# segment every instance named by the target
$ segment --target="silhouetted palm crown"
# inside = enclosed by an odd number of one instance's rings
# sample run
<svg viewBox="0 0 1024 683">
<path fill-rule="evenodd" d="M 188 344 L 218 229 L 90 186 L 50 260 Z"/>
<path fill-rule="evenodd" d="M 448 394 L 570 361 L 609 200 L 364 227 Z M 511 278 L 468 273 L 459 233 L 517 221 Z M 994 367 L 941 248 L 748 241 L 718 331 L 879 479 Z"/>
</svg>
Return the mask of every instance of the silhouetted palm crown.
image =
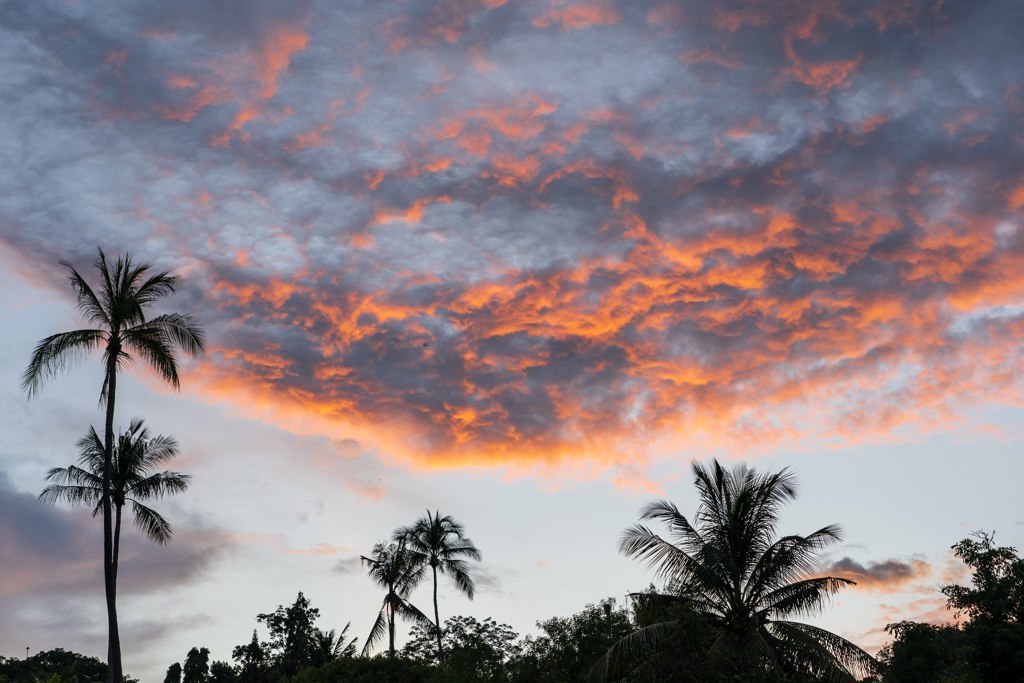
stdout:
<svg viewBox="0 0 1024 683">
<path fill-rule="evenodd" d="M 172 437 L 160 435 L 151 438 L 141 419 L 137 419 L 118 437 L 112 458 L 113 476 L 110 485 L 113 507 L 119 512 L 127 504 L 131 505 L 134 521 L 147 537 L 160 544 L 166 544 L 170 540 L 172 533 L 170 524 L 163 516 L 142 502 L 182 492 L 187 489 L 190 476 L 168 471 L 150 473 L 153 469 L 176 457 L 179 451 L 177 442 Z M 103 490 L 104 444 L 93 427 L 77 443 L 80 453 L 79 466 L 50 469 L 45 480 L 54 482 L 43 490 L 39 497 L 41 501 L 53 503 L 63 500 L 73 505 L 92 505 L 94 517 L 101 512 Z"/>
<path fill-rule="evenodd" d="M 854 582 L 843 578 L 815 576 L 819 551 L 841 540 L 839 526 L 830 524 L 806 536 L 775 536 L 780 506 L 795 497 L 795 479 L 788 470 L 763 475 L 742 465 L 729 472 L 716 461 L 709 467 L 692 464 L 700 502 L 693 524 L 671 503 L 662 499 L 651 503 L 642 512 L 642 519 L 663 521 L 671 535 L 667 541 L 640 523 L 624 531 L 619 550 L 655 569 L 673 599 L 683 599 L 707 617 L 720 634 L 715 646 L 760 650 L 767 666 L 840 680 L 850 680 L 850 671 L 870 670 L 875 662 L 866 652 L 837 635 L 817 627 L 788 620 L 789 616 L 814 614 L 823 607 L 831 595 Z M 658 623 L 627 638 L 652 643 L 670 630 Z"/>
<path fill-rule="evenodd" d="M 437 573 L 450 575 L 460 590 L 470 598 L 474 597 L 475 583 L 469 572 L 469 566 L 466 559 L 479 560 L 481 555 L 470 539 L 466 537 L 464 527 L 450 516 L 440 516 L 438 511 L 432 514 L 427 510 L 427 515 L 417 521 L 414 525 L 395 530 L 394 539 L 404 541 L 406 548 L 415 563 L 435 569 Z"/>
<path fill-rule="evenodd" d="M 23 385 L 31 395 L 39 390 L 43 382 L 64 369 L 83 352 L 102 347 L 105 366 L 121 369 L 133 361 L 135 353 L 148 363 L 169 383 L 177 389 L 179 385 L 175 348 L 180 348 L 190 355 L 202 354 L 205 339 L 202 329 L 188 316 L 175 313 L 159 315 L 147 320 L 146 309 L 176 289 L 179 279 L 165 271 L 149 275 L 151 265 L 134 263 L 130 256 L 119 257 L 110 268 L 103 251 L 99 250 L 95 265 L 100 274 L 100 288 L 95 291 L 74 267 L 65 263 L 79 309 L 94 327 L 54 334 L 39 342 L 23 375 Z M 110 377 L 105 377 L 101 392 L 101 401 L 106 399 Z"/>
</svg>

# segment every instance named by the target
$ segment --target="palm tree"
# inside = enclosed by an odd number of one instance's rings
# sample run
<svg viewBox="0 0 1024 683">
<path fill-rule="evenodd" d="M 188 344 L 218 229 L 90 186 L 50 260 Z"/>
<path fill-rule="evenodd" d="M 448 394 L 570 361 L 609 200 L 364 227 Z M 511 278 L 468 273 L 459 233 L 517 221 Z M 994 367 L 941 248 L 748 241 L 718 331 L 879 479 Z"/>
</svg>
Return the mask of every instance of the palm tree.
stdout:
<svg viewBox="0 0 1024 683">
<path fill-rule="evenodd" d="M 189 484 L 189 475 L 166 471 L 149 474 L 153 468 L 176 457 L 179 452 L 178 444 L 173 437 L 160 435 L 151 438 L 141 419 L 135 418 L 127 431 L 120 434 L 113 455 L 113 477 L 109 484 L 113 503 L 113 561 L 116 572 L 118 561 L 122 510 L 127 503 L 131 504 L 134 522 L 147 537 L 162 545 L 170 542 L 172 531 L 169 523 L 161 514 L 141 503 L 146 500 L 157 499 L 185 491 Z M 73 505 L 88 505 L 93 507 L 93 517 L 101 513 L 103 498 L 103 475 L 105 448 L 94 427 L 76 443 L 80 451 L 79 466 L 50 469 L 45 480 L 54 482 L 43 490 L 39 497 L 40 501 L 54 503 L 63 500 Z"/>
<path fill-rule="evenodd" d="M 371 647 L 383 636 L 386 629 L 389 639 L 389 656 L 393 657 L 395 653 L 395 620 L 399 616 L 432 626 L 430 619 L 408 601 L 408 595 L 423 578 L 423 570 L 415 565 L 404 544 L 400 542 L 387 543 L 379 542 L 374 547 L 370 557 L 360 556 L 367 569 L 368 576 L 387 591 L 380 610 L 362 650 L 362 654 L 366 655 Z"/>
<path fill-rule="evenodd" d="M 100 286 L 95 290 L 72 265 L 64 262 L 79 309 L 93 327 L 54 334 L 38 342 L 23 376 L 23 387 L 31 397 L 40 390 L 45 381 L 63 370 L 85 352 L 96 349 L 103 350 L 104 376 L 99 402 L 106 407 L 104 435 L 104 461 L 101 479 L 104 544 L 104 581 L 108 623 L 108 683 L 120 683 L 123 677 L 116 607 L 116 586 L 117 576 L 113 544 L 110 485 L 114 475 L 112 468 L 114 432 L 113 424 L 118 372 L 139 356 L 176 389 L 179 385 L 176 349 L 180 349 L 193 356 L 201 355 L 204 347 L 204 331 L 189 316 L 173 313 L 147 318 L 147 309 L 162 298 L 174 292 L 179 279 L 165 271 L 151 274 L 151 265 L 135 263 L 127 253 L 109 266 L 101 248 L 94 264 L 100 275 Z"/>
<path fill-rule="evenodd" d="M 443 656 L 437 594 L 438 574 L 450 574 L 458 588 L 472 600 L 475 590 L 475 583 L 469 573 L 467 558 L 480 561 L 481 554 L 464 532 L 463 526 L 448 515 L 441 517 L 438 510 L 432 515 L 429 511 L 412 526 L 398 529 L 394 532 L 394 539 L 404 541 L 415 564 L 419 567 L 431 566 L 433 578 L 433 602 L 435 617 L 434 622 L 439 662 Z"/>
<path fill-rule="evenodd" d="M 335 660 L 355 656 L 357 638 L 346 639 L 351 623 L 347 623 L 339 634 L 335 629 L 324 631 L 318 628 L 314 629 L 312 648 L 312 665 L 318 667 Z"/>
<path fill-rule="evenodd" d="M 775 538 L 780 506 L 796 496 L 795 479 L 787 468 L 777 473 L 760 474 L 742 465 L 729 472 L 716 461 L 708 468 L 694 462 L 692 467 L 700 500 L 693 524 L 670 502 L 658 499 L 642 509 L 641 519 L 665 522 L 672 540 L 666 540 L 640 523 L 624 531 L 619 551 L 652 567 L 668 587 L 668 595 L 654 595 L 654 599 L 683 602 L 706 618 L 716 635 L 712 649 L 752 655 L 765 667 L 786 673 L 797 672 L 831 680 L 853 681 L 853 673 L 874 670 L 875 660 L 858 646 L 824 629 L 789 620 L 790 616 L 818 613 L 835 592 L 854 583 L 848 579 L 815 575 L 819 551 L 841 540 L 839 526 L 830 524 L 806 536 L 792 535 Z M 610 662 L 632 652 L 663 644 L 673 631 L 674 621 L 650 625 L 622 639 L 604 657 L 597 668 L 607 674 Z"/>
</svg>

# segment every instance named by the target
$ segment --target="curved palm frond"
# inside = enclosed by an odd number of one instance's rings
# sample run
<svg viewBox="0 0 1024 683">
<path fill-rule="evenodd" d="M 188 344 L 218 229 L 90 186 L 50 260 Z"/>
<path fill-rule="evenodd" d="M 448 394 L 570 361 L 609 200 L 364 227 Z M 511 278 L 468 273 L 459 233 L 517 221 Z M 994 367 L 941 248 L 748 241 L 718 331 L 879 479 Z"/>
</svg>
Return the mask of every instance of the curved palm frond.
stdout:
<svg viewBox="0 0 1024 683">
<path fill-rule="evenodd" d="M 99 347 L 106 339 L 106 332 L 98 329 L 84 329 L 54 334 L 45 338 L 38 343 L 33 351 L 28 365 L 22 375 L 22 387 L 31 398 L 40 390 L 45 381 L 62 372 L 82 359 L 86 353 Z"/>
<path fill-rule="evenodd" d="M 137 353 L 169 384 L 177 390 L 180 386 L 180 381 L 177 366 L 177 358 L 173 346 L 162 331 L 147 324 L 126 329 L 123 334 L 125 346 L 132 349 Z"/>
<path fill-rule="evenodd" d="M 161 545 L 165 545 L 171 540 L 172 530 L 168 521 L 159 513 L 135 500 L 129 499 L 132 505 L 132 512 L 135 525 L 151 540 Z"/>
<path fill-rule="evenodd" d="M 381 608 L 361 651 L 361 656 L 367 656 L 369 652 L 376 643 L 386 635 L 387 631 L 387 614 L 388 604 L 386 599 L 384 604 Z"/>
<path fill-rule="evenodd" d="M 761 598 L 754 606 L 761 612 L 773 618 L 788 616 L 792 614 L 808 616 L 820 613 L 830 598 L 844 588 L 856 584 L 852 580 L 835 577 L 814 577 L 782 586 Z"/>
<path fill-rule="evenodd" d="M 851 642 L 829 631 L 807 624 L 788 621 L 774 621 L 767 628 L 779 643 L 779 651 L 787 654 L 783 660 L 791 671 L 804 673 L 833 681 L 854 681 L 856 676 L 867 676 L 878 672 L 878 662 L 869 654 Z"/>
<path fill-rule="evenodd" d="M 171 314 L 159 315 L 148 321 L 146 325 L 158 331 L 165 339 L 179 347 L 189 355 L 197 357 L 202 355 L 205 350 L 205 331 L 191 316 L 173 313 Z"/>
<path fill-rule="evenodd" d="M 591 680 L 604 681 L 618 667 L 636 660 L 641 656 L 662 647 L 671 642 L 671 638 L 675 633 L 677 626 L 677 621 L 670 621 L 657 623 L 638 629 L 616 642 L 592 667 L 590 676 Z"/>
<path fill-rule="evenodd" d="M 817 562 L 820 552 L 829 546 L 841 541 L 841 531 L 838 525 L 829 525 L 807 536 L 792 535 L 780 538 L 763 551 L 750 573 L 745 589 L 745 598 L 752 602 L 758 602 L 765 593 L 789 582 L 812 576 L 817 567 Z"/>
</svg>

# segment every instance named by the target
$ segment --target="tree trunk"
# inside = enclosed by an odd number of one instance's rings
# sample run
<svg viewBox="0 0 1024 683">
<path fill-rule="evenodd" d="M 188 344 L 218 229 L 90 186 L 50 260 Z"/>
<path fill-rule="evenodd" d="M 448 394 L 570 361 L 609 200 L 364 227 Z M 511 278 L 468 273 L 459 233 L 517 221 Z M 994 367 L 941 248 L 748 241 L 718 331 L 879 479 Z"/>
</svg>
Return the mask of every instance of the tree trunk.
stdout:
<svg viewBox="0 0 1024 683">
<path fill-rule="evenodd" d="M 114 521 L 113 544 L 112 562 L 114 579 L 116 584 L 119 562 L 119 541 L 121 528 L 122 514 L 122 506 L 115 503 Z"/>
<path fill-rule="evenodd" d="M 395 626 L 394 605 L 389 602 L 388 609 L 389 646 L 389 657 L 394 657 L 395 653 Z"/>
<path fill-rule="evenodd" d="M 104 463 L 102 487 L 102 501 L 104 546 L 104 579 L 108 626 L 107 683 L 121 683 L 123 679 L 119 634 L 116 607 L 116 566 L 112 522 L 111 497 L 113 437 L 113 424 L 116 390 L 116 360 L 121 348 L 116 342 L 108 347 L 108 356 L 105 433 L 104 438 Z"/>
<path fill-rule="evenodd" d="M 437 568 L 436 564 L 432 564 L 433 578 L 433 601 L 435 616 L 435 624 L 437 644 L 438 662 L 443 661 L 442 640 L 439 618 L 437 592 Z"/>
</svg>

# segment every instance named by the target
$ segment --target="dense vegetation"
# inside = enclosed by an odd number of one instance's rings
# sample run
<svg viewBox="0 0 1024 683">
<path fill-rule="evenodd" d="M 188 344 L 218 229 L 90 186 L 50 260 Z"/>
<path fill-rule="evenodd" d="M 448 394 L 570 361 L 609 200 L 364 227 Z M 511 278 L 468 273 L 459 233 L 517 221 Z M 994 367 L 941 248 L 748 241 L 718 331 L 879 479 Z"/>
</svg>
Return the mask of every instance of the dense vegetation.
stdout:
<svg viewBox="0 0 1024 683">
<path fill-rule="evenodd" d="M 956 554 L 973 572 L 971 586 L 949 585 L 940 589 L 961 622 L 953 626 L 900 622 L 887 627 L 894 640 L 875 658 L 836 634 L 793 619 L 821 611 L 833 594 L 854 582 L 844 578 L 818 575 L 819 553 L 842 538 L 838 525 L 828 525 L 806 535 L 775 536 L 780 509 L 796 495 L 791 472 L 761 473 L 741 465 L 729 471 L 715 462 L 692 467 L 700 502 L 695 517 L 686 518 L 671 501 L 652 501 L 640 517 L 666 526 L 667 538 L 640 523 L 624 531 L 619 550 L 653 569 L 660 586 L 631 596 L 628 610 L 609 598 L 571 615 L 537 622 L 538 633 L 521 638 L 508 625 L 464 615 L 441 619 L 438 607 L 439 579 L 446 577 L 470 599 L 476 592 L 471 563 L 482 556 L 459 521 L 435 511 L 396 531 L 361 558 L 368 577 L 383 593 L 380 610 L 361 648 L 348 626 L 327 630 L 318 626 L 319 612 L 300 591 L 293 604 L 257 615 L 251 637 L 233 648 L 230 661 L 211 661 L 208 648 L 196 646 L 168 668 L 163 683 L 306 683 L 389 681 L 395 683 L 568 683 L 611 680 L 638 683 L 762 683 L 875 680 L 891 683 L 1004 683 L 1024 681 L 1024 561 L 1014 548 L 996 546 L 992 535 L 979 533 L 952 546 Z M 134 355 L 145 359 L 166 381 L 177 387 L 177 349 L 193 355 L 203 352 L 203 329 L 185 315 L 147 316 L 146 308 L 175 289 L 177 278 L 125 257 L 109 265 L 102 250 L 96 262 L 101 284 L 95 289 L 72 267 L 67 268 L 80 308 L 94 327 L 51 335 L 37 345 L 23 379 L 30 395 L 80 351 L 102 349 L 105 371 L 101 397 L 107 411 L 103 437 L 92 427 L 79 442 L 79 465 L 50 469 L 40 500 L 85 505 L 102 518 L 109 663 L 58 649 L 21 659 L 0 657 L 0 683 L 130 681 L 121 670 L 116 594 L 122 511 L 127 504 L 137 525 L 152 541 L 170 542 L 171 523 L 143 502 L 185 490 L 189 477 L 175 472 L 151 472 L 178 454 L 177 441 L 167 436 L 150 437 L 140 418 L 115 437 L 113 422 L 117 376 Z M 433 620 L 412 602 L 413 591 L 428 578 L 432 591 Z M 413 623 L 403 648 L 397 646 L 400 619 Z M 370 656 L 386 640 L 385 652 Z"/>
</svg>

